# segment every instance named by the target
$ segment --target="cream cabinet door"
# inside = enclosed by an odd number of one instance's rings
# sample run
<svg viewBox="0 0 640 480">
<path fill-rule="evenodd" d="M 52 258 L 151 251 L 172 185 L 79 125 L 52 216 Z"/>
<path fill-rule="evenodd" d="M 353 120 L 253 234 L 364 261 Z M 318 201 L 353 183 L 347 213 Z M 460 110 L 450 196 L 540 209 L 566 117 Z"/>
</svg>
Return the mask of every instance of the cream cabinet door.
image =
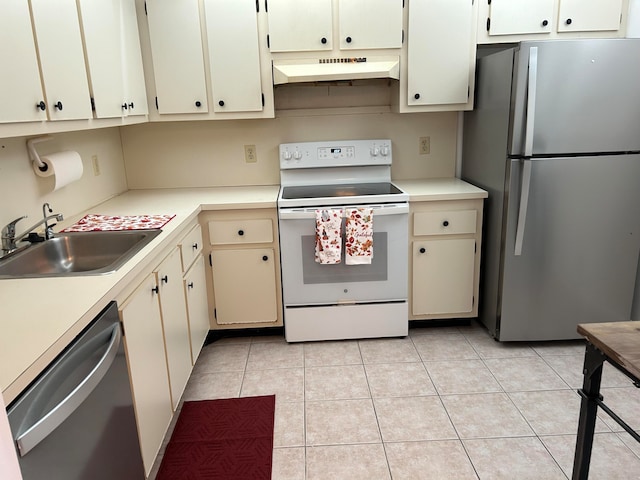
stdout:
<svg viewBox="0 0 640 480">
<path fill-rule="evenodd" d="M 618 30 L 620 26 L 623 2 L 622 0 L 560 0 L 558 20 L 558 32 L 586 31 L 613 31 Z"/>
<path fill-rule="evenodd" d="M 127 104 L 125 112 L 126 116 L 141 115 L 148 115 L 147 97 L 140 41 L 135 0 L 121 0 L 121 17 L 122 39 L 121 45 L 123 68 L 124 97 Z"/>
<path fill-rule="evenodd" d="M 184 282 L 189 324 L 192 363 L 195 364 L 204 342 L 210 330 L 206 283 L 204 258 L 201 255 L 184 277 Z"/>
<path fill-rule="evenodd" d="M 189 329 L 185 299 L 182 281 L 182 274 L 180 254 L 178 247 L 168 256 L 155 271 L 159 292 L 162 322 L 173 409 L 176 409 L 191 372 L 192 364 Z"/>
<path fill-rule="evenodd" d="M 277 321 L 277 304 L 274 250 L 270 248 L 256 249 L 217 250 L 211 251 L 215 302 L 217 324 L 265 323 Z"/>
<path fill-rule="evenodd" d="M 230 112 L 259 111 L 263 110 L 256 4 L 255 0 L 204 0 L 204 10 L 207 32 L 210 73 L 213 101 L 214 112 Z"/>
<path fill-rule="evenodd" d="M 201 31 L 198 0 L 147 0 L 147 13 L 158 110 L 162 114 L 193 113 L 208 113 L 208 107 Z"/>
<path fill-rule="evenodd" d="M 124 337 L 134 399 L 135 409 L 145 472 L 149 474 L 172 416 L 172 410 L 158 295 L 153 290 L 156 286 L 155 275 L 151 274 L 141 284 L 138 288 L 124 303 L 120 308 L 120 315 L 124 328 Z"/>
<path fill-rule="evenodd" d="M 490 36 L 495 35 L 525 34 L 536 33 L 550 33 L 552 30 L 552 24 L 554 20 L 554 0 L 491 0 L 490 7 L 490 14 L 488 32 Z"/>
<path fill-rule="evenodd" d="M 468 102 L 470 83 L 475 67 L 475 39 L 472 34 L 474 25 L 473 6 L 469 0 L 412 0 L 409 6 L 408 35 L 408 75 L 407 104 L 412 105 L 461 104 Z"/>
<path fill-rule="evenodd" d="M 24 0 L 1 0 L 0 5 L 0 63 L 3 67 L 0 71 L 0 123 L 46 120 L 45 99 L 42 88 L 28 2 Z M 38 107 L 42 101 L 42 108 Z"/>
<path fill-rule="evenodd" d="M 401 48 L 402 44 L 403 0 L 339 0 L 339 33 L 340 37 L 339 44 L 341 50 L 356 49 L 372 49 Z"/>
<path fill-rule="evenodd" d="M 49 119 L 54 120 L 87 119 L 92 117 L 91 103 L 76 0 L 31 0 L 33 24 L 39 57 Z"/>
<path fill-rule="evenodd" d="M 473 308 L 474 273 L 475 269 L 475 239 L 446 239 L 439 240 L 413 241 L 413 271 L 412 310 L 413 315 L 430 314 L 445 314 L 463 312 L 470 312 Z"/>
<path fill-rule="evenodd" d="M 306 51 L 332 50 L 332 0 L 268 0 L 269 47 L 271 52 Z"/>
</svg>

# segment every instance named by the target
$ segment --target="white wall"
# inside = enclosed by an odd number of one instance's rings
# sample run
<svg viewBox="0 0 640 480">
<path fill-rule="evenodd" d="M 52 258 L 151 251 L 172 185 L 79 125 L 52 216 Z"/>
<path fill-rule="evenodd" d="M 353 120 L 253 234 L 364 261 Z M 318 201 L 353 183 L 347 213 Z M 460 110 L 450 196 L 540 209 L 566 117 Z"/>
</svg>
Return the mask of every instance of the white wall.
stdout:
<svg viewBox="0 0 640 480">
<path fill-rule="evenodd" d="M 33 172 L 26 148 L 27 137 L 0 139 L 0 190 L 2 197 L 0 212 L 0 227 L 25 214 L 30 217 L 18 223 L 17 232 L 21 232 L 42 218 L 42 204 L 46 202 L 50 203 L 55 212 L 70 216 L 81 212 L 127 189 L 119 128 L 111 128 L 88 131 L 54 134 L 52 140 L 37 145 L 37 150 L 40 155 L 68 149 L 78 151 L 83 160 L 84 172 L 81 179 L 57 191 L 53 191 L 54 177 L 43 178 L 37 177 Z M 97 155 L 101 172 L 100 176 L 94 176 L 91 159 L 91 155 Z"/>
<path fill-rule="evenodd" d="M 632 38 L 640 38 L 640 0 L 629 0 L 629 13 L 627 27 L 627 37 Z"/>
<path fill-rule="evenodd" d="M 306 141 L 389 138 L 393 141 L 394 164 L 391 171 L 394 179 L 453 177 L 455 172 L 457 112 L 424 114 L 398 114 L 386 113 L 320 116 L 287 116 L 269 120 L 177 122 L 134 125 L 122 128 L 122 142 L 129 188 L 151 188 L 196 187 L 224 185 L 266 185 L 279 183 L 278 145 L 282 143 Z M 431 136 L 431 155 L 418 155 L 419 136 Z M 256 145 L 258 163 L 244 163 L 244 148 L 246 144 Z"/>
</svg>

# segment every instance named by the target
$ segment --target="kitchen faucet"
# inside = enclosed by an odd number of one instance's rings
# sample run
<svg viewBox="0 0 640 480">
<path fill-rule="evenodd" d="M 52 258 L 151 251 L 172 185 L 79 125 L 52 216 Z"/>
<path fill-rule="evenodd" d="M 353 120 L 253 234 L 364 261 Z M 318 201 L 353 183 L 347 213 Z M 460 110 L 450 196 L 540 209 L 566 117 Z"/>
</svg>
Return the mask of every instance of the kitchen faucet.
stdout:
<svg viewBox="0 0 640 480">
<path fill-rule="evenodd" d="M 2 240 L 2 254 L 5 255 L 13 252 L 18 249 L 17 243 L 28 237 L 41 225 L 44 225 L 44 239 L 38 236 L 40 241 L 49 239 L 54 237 L 52 229 L 53 225 L 49 225 L 49 221 L 54 218 L 58 221 L 62 221 L 64 218 L 62 214 L 54 214 L 48 202 L 42 205 L 43 219 L 38 222 L 19 235 L 15 235 L 15 225 L 21 220 L 28 217 L 26 215 L 18 218 L 6 225 L 2 230 L 1 236 Z"/>
</svg>

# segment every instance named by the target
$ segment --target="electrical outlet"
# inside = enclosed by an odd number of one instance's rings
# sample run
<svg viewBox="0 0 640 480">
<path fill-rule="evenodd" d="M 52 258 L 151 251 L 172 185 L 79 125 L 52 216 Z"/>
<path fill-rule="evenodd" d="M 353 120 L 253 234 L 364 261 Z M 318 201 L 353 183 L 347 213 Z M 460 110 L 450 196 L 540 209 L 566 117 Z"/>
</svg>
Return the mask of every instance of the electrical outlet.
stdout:
<svg viewBox="0 0 640 480">
<path fill-rule="evenodd" d="M 92 155 L 91 159 L 92 161 L 93 170 L 94 176 L 98 176 L 101 174 L 100 169 L 100 167 L 98 157 L 97 155 Z"/>
<path fill-rule="evenodd" d="M 430 154 L 430 139 L 429 135 L 424 137 L 419 137 L 419 154 L 422 155 Z"/>
<path fill-rule="evenodd" d="M 256 146 L 254 145 L 244 145 L 245 157 L 245 162 L 248 163 L 256 163 L 257 161 L 257 155 Z"/>
</svg>

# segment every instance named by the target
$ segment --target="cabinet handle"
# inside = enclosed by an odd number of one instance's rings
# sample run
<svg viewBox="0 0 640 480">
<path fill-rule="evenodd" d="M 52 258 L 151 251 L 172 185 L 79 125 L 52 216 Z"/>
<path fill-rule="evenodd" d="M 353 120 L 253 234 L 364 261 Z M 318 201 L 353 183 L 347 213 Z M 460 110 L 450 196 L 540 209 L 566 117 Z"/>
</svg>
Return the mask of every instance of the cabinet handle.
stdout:
<svg viewBox="0 0 640 480">
<path fill-rule="evenodd" d="M 547 21 L 546 19 L 542 21 L 542 26 L 545 27 L 548 25 L 548 19 Z"/>
<path fill-rule="evenodd" d="M 198 246 L 198 243 L 194 243 L 192 246 L 193 249 L 196 250 L 197 250 Z"/>
<path fill-rule="evenodd" d="M 327 42 L 327 38 L 326 37 L 322 37 L 321 39 L 321 43 L 324 44 L 328 43 Z"/>
<path fill-rule="evenodd" d="M 62 102 L 58 101 L 58 102 L 54 104 L 54 107 L 58 110 L 62 111 L 63 110 L 63 106 Z"/>
<path fill-rule="evenodd" d="M 129 108 L 134 109 L 134 103 L 132 102 L 130 103 L 129 104 Z"/>
<path fill-rule="evenodd" d="M 426 253 L 426 249 L 423 247 L 422 246 L 419 250 L 420 253 L 422 254 Z"/>
<path fill-rule="evenodd" d="M 239 236 L 243 236 L 244 234 L 244 230 L 239 230 L 238 233 Z"/>
<path fill-rule="evenodd" d="M 414 96 L 414 97 L 417 101 L 420 97 L 420 94 L 418 93 L 417 92 Z"/>
<path fill-rule="evenodd" d="M 226 103 L 222 100 L 221 99 L 218 103 L 220 107 L 223 107 L 225 104 Z"/>
<path fill-rule="evenodd" d="M 193 282 L 189 282 L 187 286 L 189 287 L 187 288 L 192 288 L 194 287 L 194 283 Z"/>
<path fill-rule="evenodd" d="M 266 255 L 265 254 L 262 258 L 262 260 L 266 262 L 267 260 L 268 262 L 269 257 Z"/>
<path fill-rule="evenodd" d="M 352 42 L 352 38 L 349 36 L 347 37 L 346 38 L 346 43 L 350 43 Z"/>
<path fill-rule="evenodd" d="M 40 102 L 36 104 L 36 108 L 42 110 L 40 111 L 44 111 L 46 109 L 46 105 L 44 101 L 40 101 Z"/>
<path fill-rule="evenodd" d="M 567 24 L 565 25 L 570 25 L 572 24 L 572 20 L 573 19 L 569 18 L 567 19 L 566 19 L 565 23 Z"/>
<path fill-rule="evenodd" d="M 123 103 L 125 104 L 122 104 L 122 109 L 127 110 L 128 108 L 128 107 L 127 103 Z"/>
<path fill-rule="evenodd" d="M 164 283 L 168 283 L 168 276 L 166 275 L 162 277 L 161 280 Z"/>
<path fill-rule="evenodd" d="M 158 294 L 159 292 L 159 288 L 157 285 L 151 289 L 152 293 Z"/>
<path fill-rule="evenodd" d="M 199 108 L 202 105 L 200 101 L 196 101 L 195 104 L 195 106 Z"/>
<path fill-rule="evenodd" d="M 449 225 L 449 223 L 446 219 L 444 222 L 443 220 L 443 225 L 444 227 L 448 227 Z"/>
</svg>

